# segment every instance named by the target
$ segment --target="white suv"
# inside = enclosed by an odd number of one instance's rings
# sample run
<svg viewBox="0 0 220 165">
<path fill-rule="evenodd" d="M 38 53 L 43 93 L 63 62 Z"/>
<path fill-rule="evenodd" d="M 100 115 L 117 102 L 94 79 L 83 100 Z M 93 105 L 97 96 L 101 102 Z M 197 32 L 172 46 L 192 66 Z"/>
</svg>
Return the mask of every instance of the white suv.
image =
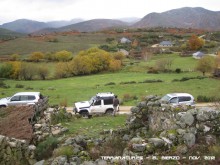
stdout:
<svg viewBox="0 0 220 165">
<path fill-rule="evenodd" d="M 173 106 L 178 106 L 182 105 L 193 106 L 195 105 L 194 97 L 190 94 L 186 93 L 169 93 L 171 94 L 167 94 L 161 98 L 161 102 L 162 106 L 165 102 L 166 105 L 167 103 Z"/>
<path fill-rule="evenodd" d="M 82 117 L 87 118 L 88 118 L 93 114 L 113 114 L 114 109 L 113 106 L 113 100 L 115 96 L 113 93 L 109 92 L 105 93 L 98 93 L 94 96 L 88 101 L 76 102 L 73 110 L 75 113 L 79 113 Z"/>
<path fill-rule="evenodd" d="M 11 97 L 9 97 L 0 99 L 0 108 L 3 107 L 11 106 L 24 105 L 32 105 L 36 104 L 39 100 L 44 98 L 41 94 L 40 92 L 20 92 L 15 94 Z"/>
</svg>

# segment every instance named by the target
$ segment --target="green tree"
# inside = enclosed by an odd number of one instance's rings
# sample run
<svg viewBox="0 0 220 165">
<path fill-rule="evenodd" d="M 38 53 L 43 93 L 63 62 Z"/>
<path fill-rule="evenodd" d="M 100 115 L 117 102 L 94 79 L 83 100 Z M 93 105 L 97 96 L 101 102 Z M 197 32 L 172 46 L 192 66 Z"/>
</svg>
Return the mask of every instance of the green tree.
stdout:
<svg viewBox="0 0 220 165">
<path fill-rule="evenodd" d="M 13 65 L 10 63 L 4 63 L 0 68 L 0 77 L 3 78 L 10 78 L 13 73 Z"/>
<path fill-rule="evenodd" d="M 49 71 L 48 67 L 44 66 L 40 66 L 37 71 L 38 74 L 42 80 L 45 80 L 48 75 L 49 75 Z"/>
<path fill-rule="evenodd" d="M 29 63 L 23 62 L 21 65 L 20 74 L 20 78 L 24 80 L 33 80 L 33 78 L 36 74 L 36 70 L 37 70 L 36 66 Z"/>
<path fill-rule="evenodd" d="M 20 56 L 21 55 L 16 54 L 12 54 L 10 57 L 11 60 L 14 61 L 15 61 L 19 60 Z"/>
<path fill-rule="evenodd" d="M 206 56 L 204 57 L 198 61 L 196 68 L 196 70 L 200 71 L 200 73 L 201 71 L 204 77 L 206 72 L 210 72 L 213 71 L 213 70 L 215 66 L 215 61 L 214 57 L 210 56 Z"/>
</svg>

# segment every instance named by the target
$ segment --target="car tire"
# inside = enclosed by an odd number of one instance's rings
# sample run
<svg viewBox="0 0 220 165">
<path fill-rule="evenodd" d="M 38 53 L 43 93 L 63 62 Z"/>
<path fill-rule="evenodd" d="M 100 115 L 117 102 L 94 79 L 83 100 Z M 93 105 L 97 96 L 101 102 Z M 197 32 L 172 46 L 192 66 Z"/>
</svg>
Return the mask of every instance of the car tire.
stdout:
<svg viewBox="0 0 220 165">
<path fill-rule="evenodd" d="M 108 115 L 113 115 L 113 110 L 112 109 L 108 109 L 108 111 L 107 109 L 105 114 Z"/>
<path fill-rule="evenodd" d="M 0 108 L 5 108 L 7 106 L 3 105 L 0 105 Z"/>
<path fill-rule="evenodd" d="M 81 117 L 86 119 L 90 118 L 90 116 L 88 112 L 86 111 L 80 113 Z"/>
</svg>

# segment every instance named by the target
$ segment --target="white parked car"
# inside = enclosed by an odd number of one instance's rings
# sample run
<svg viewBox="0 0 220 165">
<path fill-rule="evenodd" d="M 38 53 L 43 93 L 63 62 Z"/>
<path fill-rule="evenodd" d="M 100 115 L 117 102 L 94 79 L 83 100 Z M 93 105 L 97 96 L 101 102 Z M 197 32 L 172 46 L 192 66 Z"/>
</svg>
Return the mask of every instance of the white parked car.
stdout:
<svg viewBox="0 0 220 165">
<path fill-rule="evenodd" d="M 169 93 L 171 94 L 167 94 L 161 98 L 161 102 L 162 106 L 164 104 L 169 104 L 173 106 L 178 106 L 182 105 L 193 106 L 195 105 L 194 97 L 190 94 L 186 93 Z"/>
<path fill-rule="evenodd" d="M 76 102 L 73 110 L 75 113 L 79 113 L 82 117 L 87 118 L 91 116 L 93 114 L 113 114 L 114 109 L 113 106 L 113 100 L 115 96 L 113 93 L 109 92 L 105 93 L 98 93 L 94 96 L 88 101 Z"/>
<path fill-rule="evenodd" d="M 20 92 L 15 94 L 11 97 L 9 97 L 0 99 L 0 108 L 3 107 L 11 106 L 24 105 L 32 105 L 36 104 L 39 100 L 44 98 L 40 92 Z"/>
</svg>

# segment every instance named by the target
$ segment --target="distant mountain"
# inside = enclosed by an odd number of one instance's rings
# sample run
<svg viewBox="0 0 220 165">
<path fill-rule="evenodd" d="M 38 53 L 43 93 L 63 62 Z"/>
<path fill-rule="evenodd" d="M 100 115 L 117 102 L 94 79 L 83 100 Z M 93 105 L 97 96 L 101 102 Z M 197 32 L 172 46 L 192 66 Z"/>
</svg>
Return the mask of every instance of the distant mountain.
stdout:
<svg viewBox="0 0 220 165">
<path fill-rule="evenodd" d="M 116 19 L 118 20 L 129 23 L 129 24 L 133 24 L 141 20 L 141 18 L 133 17 L 127 17 L 123 18 Z"/>
<path fill-rule="evenodd" d="M 62 21 L 64 20 L 59 21 L 55 21 L 47 22 L 45 23 L 49 26 L 47 27 L 55 28 L 59 28 L 65 26 L 72 25 L 70 24 L 74 24 L 85 21 L 82 19 L 73 19 L 69 21 Z"/>
<path fill-rule="evenodd" d="M 60 31 L 70 31 L 75 30 L 81 32 L 88 32 L 97 31 L 113 27 L 127 27 L 128 25 L 129 24 L 118 20 L 106 19 L 95 19 L 91 20 L 82 22 L 67 26 L 57 29 Z"/>
<path fill-rule="evenodd" d="M 21 33 L 31 33 L 35 31 L 37 31 L 41 29 L 47 28 L 49 26 L 46 23 L 42 22 L 35 21 L 31 20 L 24 19 L 20 19 L 15 21 L 7 23 L 6 23 L 1 26 L 0 27 L 3 28 L 13 31 Z"/>
<path fill-rule="evenodd" d="M 151 13 L 147 15 L 139 21 L 133 25 L 131 26 L 137 28 L 156 27 L 160 27 L 158 26 L 165 27 L 169 27 L 190 28 L 204 29 L 211 30 L 220 30 L 220 13 L 218 10 L 217 12 L 208 10 L 198 7 L 194 8 L 188 7 L 183 7 L 185 8 L 175 9 L 160 13 Z"/>
<path fill-rule="evenodd" d="M 0 28 L 0 40 L 6 40 L 15 38 L 20 37 L 25 35 L 23 34 L 11 31 L 7 29 Z"/>
</svg>

